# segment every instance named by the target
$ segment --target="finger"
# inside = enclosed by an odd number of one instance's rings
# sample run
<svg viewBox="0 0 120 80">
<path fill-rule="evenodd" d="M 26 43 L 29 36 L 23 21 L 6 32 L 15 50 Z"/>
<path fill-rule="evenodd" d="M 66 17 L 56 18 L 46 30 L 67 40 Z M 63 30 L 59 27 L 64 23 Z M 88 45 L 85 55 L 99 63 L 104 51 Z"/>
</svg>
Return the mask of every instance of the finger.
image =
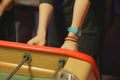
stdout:
<svg viewBox="0 0 120 80">
<path fill-rule="evenodd" d="M 26 43 L 28 44 L 34 44 L 31 40 Z"/>
</svg>

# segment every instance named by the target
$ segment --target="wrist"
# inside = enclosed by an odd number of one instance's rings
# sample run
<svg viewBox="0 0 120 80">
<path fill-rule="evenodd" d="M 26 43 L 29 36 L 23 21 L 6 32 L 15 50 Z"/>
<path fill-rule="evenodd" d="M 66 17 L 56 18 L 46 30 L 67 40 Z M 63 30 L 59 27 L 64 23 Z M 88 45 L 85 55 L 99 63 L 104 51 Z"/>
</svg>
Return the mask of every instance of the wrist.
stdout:
<svg viewBox="0 0 120 80">
<path fill-rule="evenodd" d="M 69 31 L 68 36 L 76 37 L 80 37 L 81 35 L 81 29 L 73 27 L 68 27 L 68 31 L 67 29 L 68 33 Z"/>
<path fill-rule="evenodd" d="M 46 33 L 42 31 L 43 32 L 37 32 L 37 36 L 40 37 L 45 38 L 46 37 Z"/>
<path fill-rule="evenodd" d="M 78 43 L 70 40 L 65 40 L 65 42 L 73 44 L 78 46 Z"/>
<path fill-rule="evenodd" d="M 70 32 L 69 31 L 68 36 L 78 39 L 78 36 L 74 33 Z"/>
<path fill-rule="evenodd" d="M 68 36 L 64 39 L 67 40 L 73 41 L 78 43 L 78 38 L 72 37 L 73 36 Z"/>
<path fill-rule="evenodd" d="M 74 44 L 77 45 L 78 45 L 78 38 L 72 37 L 73 36 L 68 36 L 65 38 L 65 42 L 69 42 Z"/>
<path fill-rule="evenodd" d="M 77 34 L 78 32 L 78 28 L 72 27 L 68 27 L 68 32 L 73 32 L 71 33 Z"/>
</svg>

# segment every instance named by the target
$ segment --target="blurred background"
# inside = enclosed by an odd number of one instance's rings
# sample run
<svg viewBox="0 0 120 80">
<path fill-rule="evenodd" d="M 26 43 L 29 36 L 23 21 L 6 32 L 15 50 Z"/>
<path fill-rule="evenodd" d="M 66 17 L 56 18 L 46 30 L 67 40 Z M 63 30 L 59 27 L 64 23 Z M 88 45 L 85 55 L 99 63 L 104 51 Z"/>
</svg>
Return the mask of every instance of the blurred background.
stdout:
<svg viewBox="0 0 120 80">
<path fill-rule="evenodd" d="M 105 30 L 106 34 L 103 47 L 103 51 L 102 55 L 103 61 L 103 74 L 105 74 L 108 76 L 103 76 L 105 79 L 106 80 L 108 79 L 105 78 L 109 77 L 109 79 L 108 80 L 120 80 L 120 78 L 116 78 L 112 76 L 114 76 L 120 77 L 120 61 L 119 63 L 120 59 L 120 0 L 105 0 L 105 21 L 104 19 L 105 25 Z M 109 76 L 110 74 L 111 76 Z"/>
<path fill-rule="evenodd" d="M 98 1 L 97 10 L 98 15 L 100 15 L 104 28 L 105 33 L 105 37 L 103 45 L 103 49 L 101 58 L 102 62 L 102 68 L 103 80 L 120 80 L 120 62 L 120 0 L 96 0 Z M 28 5 L 24 4 L 26 5 L 21 4 L 14 6 L 14 10 L 10 11 L 7 11 L 7 13 L 14 13 L 15 27 L 16 35 L 12 34 L 11 36 L 9 33 L 10 37 L 9 40 L 24 43 L 25 43 L 32 38 L 35 34 L 37 28 L 38 20 L 38 8 L 39 0 L 32 0 L 34 1 L 34 5 Z M 8 40 L 7 38 L 4 40 Z M 24 1 L 26 0 L 22 0 Z"/>
</svg>

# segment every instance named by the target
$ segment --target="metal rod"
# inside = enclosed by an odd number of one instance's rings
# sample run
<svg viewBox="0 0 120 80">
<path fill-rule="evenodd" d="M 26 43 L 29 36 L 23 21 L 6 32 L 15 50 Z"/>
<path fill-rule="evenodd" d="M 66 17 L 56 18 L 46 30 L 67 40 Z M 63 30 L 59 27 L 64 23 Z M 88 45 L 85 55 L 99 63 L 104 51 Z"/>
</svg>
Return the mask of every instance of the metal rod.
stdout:
<svg viewBox="0 0 120 80">
<path fill-rule="evenodd" d="M 65 64 L 65 61 L 63 60 L 61 60 L 58 66 L 55 71 L 55 72 L 51 78 L 50 80 L 56 80 L 56 77 L 58 73 Z"/>
<path fill-rule="evenodd" d="M 14 75 L 20 68 L 28 59 L 30 57 L 27 56 L 25 57 L 24 57 L 20 64 L 14 69 L 12 73 L 10 73 L 10 74 L 6 80 L 10 80 Z"/>
</svg>

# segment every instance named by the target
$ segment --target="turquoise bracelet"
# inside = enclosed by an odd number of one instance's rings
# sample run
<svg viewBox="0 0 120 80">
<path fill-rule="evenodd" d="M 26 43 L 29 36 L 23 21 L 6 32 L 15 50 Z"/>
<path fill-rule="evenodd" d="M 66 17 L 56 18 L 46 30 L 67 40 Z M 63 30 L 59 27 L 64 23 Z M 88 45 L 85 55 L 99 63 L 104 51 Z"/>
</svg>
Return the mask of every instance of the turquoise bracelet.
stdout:
<svg viewBox="0 0 120 80">
<path fill-rule="evenodd" d="M 76 34 L 78 33 L 78 29 L 73 27 L 69 27 L 68 30 L 68 32 L 72 32 Z"/>
<path fill-rule="evenodd" d="M 69 32 L 75 33 L 79 38 L 82 34 L 82 32 L 80 28 L 78 32 L 78 28 L 70 27 L 68 29 L 68 33 Z"/>
</svg>

